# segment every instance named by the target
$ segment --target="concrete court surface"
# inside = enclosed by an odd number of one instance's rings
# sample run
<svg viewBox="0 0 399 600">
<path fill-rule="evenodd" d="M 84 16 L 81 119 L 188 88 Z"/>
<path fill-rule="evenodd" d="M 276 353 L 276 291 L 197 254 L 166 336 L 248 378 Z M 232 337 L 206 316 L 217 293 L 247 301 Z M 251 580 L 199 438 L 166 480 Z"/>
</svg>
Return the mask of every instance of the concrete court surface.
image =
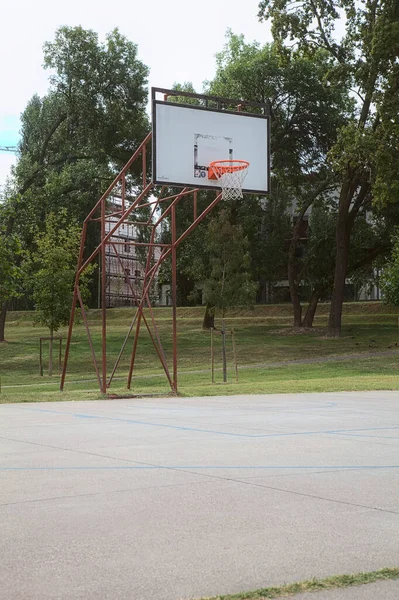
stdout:
<svg viewBox="0 0 399 600">
<path fill-rule="evenodd" d="M 396 391 L 347 393 L 150 399 L 0 405 L 0 600 L 110 599 L 139 600 L 179 600 L 252 589 L 310 578 L 399 566 L 399 395 Z M 320 594 L 318 598 L 362 598 L 339 591 Z M 387 582 L 389 587 L 399 596 L 399 582 Z"/>
</svg>

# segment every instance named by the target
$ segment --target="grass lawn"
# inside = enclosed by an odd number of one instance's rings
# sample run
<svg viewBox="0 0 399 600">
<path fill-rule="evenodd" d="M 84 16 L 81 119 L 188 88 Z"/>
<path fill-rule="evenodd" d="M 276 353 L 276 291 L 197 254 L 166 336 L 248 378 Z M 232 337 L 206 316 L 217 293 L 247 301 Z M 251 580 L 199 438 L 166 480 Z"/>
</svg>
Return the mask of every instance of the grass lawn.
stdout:
<svg viewBox="0 0 399 600">
<path fill-rule="evenodd" d="M 330 339 L 325 336 L 329 306 L 321 305 L 315 321 L 315 333 L 293 334 L 291 330 L 291 310 L 288 305 L 258 306 L 253 310 L 234 310 L 226 321 L 228 328 L 235 327 L 240 380 L 235 381 L 230 340 L 228 350 L 228 384 L 222 384 L 220 336 L 215 335 L 215 352 L 216 382 L 212 385 L 210 375 L 210 334 L 201 329 L 203 308 L 178 308 L 179 390 L 181 394 L 190 396 L 201 395 L 339 391 L 350 390 L 399 389 L 399 338 L 397 311 L 380 303 L 352 303 L 345 305 L 342 338 Z M 33 324 L 33 314 L 28 312 L 15 312 L 8 315 L 6 330 L 7 342 L 0 345 L 0 371 L 1 385 L 0 402 L 93 399 L 101 397 L 99 392 L 83 323 L 75 325 L 70 355 L 65 392 L 59 393 L 59 377 L 39 376 L 39 337 L 48 335 L 47 330 Z M 167 394 L 170 390 L 146 330 L 142 326 L 132 392 L 143 394 Z M 133 314 L 131 309 L 109 309 L 108 332 L 108 373 L 112 369 Z M 156 311 L 159 330 L 167 358 L 171 362 L 171 310 L 159 307 Z M 126 394 L 126 380 L 132 343 L 130 339 L 127 348 L 109 393 Z M 94 343 L 99 357 L 100 339 L 100 312 L 92 309 L 89 313 Z M 313 361 L 341 355 L 351 357 L 346 360 L 293 364 L 288 361 L 308 360 Z M 393 352 L 392 356 L 368 356 L 368 354 Z M 65 337 L 66 329 L 58 332 Z"/>
<path fill-rule="evenodd" d="M 296 583 L 284 585 L 280 587 L 271 587 L 248 592 L 241 593 L 230 595 L 221 595 L 211 598 L 205 598 L 202 600 L 262 600 L 278 598 L 291 597 L 306 592 L 315 592 L 323 590 L 330 590 L 338 588 L 344 588 L 368 584 L 386 580 L 394 580 L 399 579 L 399 568 L 387 568 L 376 571 L 345 575 L 340 575 L 322 579 L 314 579 Z M 317 600 L 317 593 L 314 598 Z"/>
</svg>

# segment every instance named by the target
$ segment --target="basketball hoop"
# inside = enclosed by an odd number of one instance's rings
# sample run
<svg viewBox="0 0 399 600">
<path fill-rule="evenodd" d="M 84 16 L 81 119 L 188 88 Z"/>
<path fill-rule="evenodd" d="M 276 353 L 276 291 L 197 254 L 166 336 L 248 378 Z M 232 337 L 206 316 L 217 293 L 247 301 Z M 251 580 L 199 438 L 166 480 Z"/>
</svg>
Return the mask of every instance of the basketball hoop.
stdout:
<svg viewBox="0 0 399 600">
<path fill-rule="evenodd" d="M 242 189 L 243 182 L 247 174 L 249 163 L 248 161 L 240 160 L 222 160 L 220 161 L 215 161 L 210 163 L 208 173 L 208 178 L 218 180 L 222 189 L 222 198 L 225 200 L 234 200 L 243 198 Z"/>
</svg>

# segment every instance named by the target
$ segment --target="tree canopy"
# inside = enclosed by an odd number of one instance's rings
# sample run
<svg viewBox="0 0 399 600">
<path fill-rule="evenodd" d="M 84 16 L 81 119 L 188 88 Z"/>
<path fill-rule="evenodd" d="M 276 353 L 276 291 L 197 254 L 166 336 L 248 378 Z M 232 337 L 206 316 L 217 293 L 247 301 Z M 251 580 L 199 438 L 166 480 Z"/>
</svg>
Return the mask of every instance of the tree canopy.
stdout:
<svg viewBox="0 0 399 600">
<path fill-rule="evenodd" d="M 259 5 L 259 18 L 271 20 L 273 36 L 282 57 L 289 61 L 293 52 L 301 51 L 312 57 L 322 51 L 328 56 L 329 64 L 323 79 L 326 88 L 337 84 L 351 91 L 355 104 L 355 109 L 351 119 L 340 127 L 337 140 L 330 146 L 328 154 L 329 164 L 339 178 L 340 190 L 336 228 L 336 248 L 334 286 L 330 312 L 329 329 L 331 335 L 340 335 L 345 282 L 348 271 L 349 246 L 354 223 L 357 216 L 369 208 L 372 202 L 384 205 L 397 201 L 399 189 L 399 173 L 396 165 L 399 148 L 399 41 L 399 6 L 396 0 L 369 0 L 362 2 L 354 0 L 262 0 Z"/>
<path fill-rule="evenodd" d="M 137 58 L 137 46 L 126 38 L 116 29 L 107 35 L 105 42 L 100 42 L 95 32 L 78 27 L 62 27 L 56 32 L 54 40 L 44 45 L 44 67 L 49 71 L 49 90 L 42 98 L 35 94 L 28 103 L 22 115 L 21 138 L 18 161 L 13 173 L 13 192 L 5 200 L 10 208 L 18 206 L 18 210 L 10 210 L 5 227 L 9 233 L 17 229 L 21 243 L 28 249 L 34 244 L 35 237 L 42 231 L 48 214 L 66 211 L 68 218 L 80 223 L 149 130 L 146 108 L 148 92 L 147 87 L 148 68 Z M 0 337 L 7 307 L 3 302 L 0 318 Z M 136 172 L 126 185 L 134 185 Z"/>
</svg>

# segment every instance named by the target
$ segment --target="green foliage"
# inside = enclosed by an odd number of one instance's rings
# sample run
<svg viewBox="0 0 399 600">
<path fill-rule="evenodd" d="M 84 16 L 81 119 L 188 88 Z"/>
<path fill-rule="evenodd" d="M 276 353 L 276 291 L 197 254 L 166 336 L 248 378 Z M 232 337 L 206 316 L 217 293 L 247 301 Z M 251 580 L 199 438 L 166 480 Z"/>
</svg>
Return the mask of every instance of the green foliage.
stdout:
<svg viewBox="0 0 399 600">
<path fill-rule="evenodd" d="M 341 127 L 336 145 L 331 145 L 329 155 L 332 167 L 343 177 L 350 176 L 355 188 L 367 181 L 371 186 L 374 200 L 381 204 L 397 201 L 399 186 L 399 174 L 396 166 L 399 148 L 399 124 L 397 118 L 399 111 L 399 6 L 396 0 L 367 2 L 360 4 L 354 0 L 262 0 L 259 5 L 261 19 L 271 19 L 274 39 L 282 55 L 290 55 L 287 45 L 294 41 L 297 48 L 311 56 L 318 55 L 321 47 L 329 58 L 329 64 L 321 83 L 327 87 L 339 85 L 352 91 L 357 106 L 350 123 Z M 345 32 L 339 41 L 336 31 L 338 22 L 342 31 L 345 23 Z"/>
<path fill-rule="evenodd" d="M 36 93 L 28 103 L 21 117 L 22 125 L 19 158 L 13 174 L 14 191 L 8 202 L 13 211 L 13 217 L 7 220 L 7 226 L 18 238 L 25 249 L 30 252 L 30 261 L 46 263 L 47 258 L 33 256 L 37 247 L 44 253 L 44 240 L 50 233 L 44 230 L 49 217 L 52 224 L 56 214 L 66 222 L 80 223 L 148 132 L 149 124 L 146 112 L 148 68 L 139 60 L 137 46 L 119 33 L 117 29 L 108 34 L 104 43 L 99 41 L 96 32 L 78 27 L 61 27 L 55 34 L 54 40 L 44 45 L 44 68 L 50 72 L 48 92 L 41 98 Z M 65 320 L 64 303 L 67 286 L 61 273 L 58 284 L 50 283 L 57 272 L 48 265 L 48 272 L 39 269 L 37 276 L 39 282 L 43 280 L 43 291 L 37 283 L 34 289 L 36 306 L 51 306 L 53 291 L 45 300 L 44 289 L 65 289 L 65 297 L 60 296 L 62 307 L 58 316 L 55 301 L 52 309 L 40 309 L 50 328 Z M 141 180 L 140 165 L 126 180 L 127 191 Z M 89 227 L 88 252 L 97 243 L 98 229 Z M 60 241 L 59 250 L 62 269 L 66 269 L 65 256 L 61 261 L 62 245 Z M 14 254 L 14 266 L 18 264 L 18 256 Z"/>
<path fill-rule="evenodd" d="M 291 236 L 291 226 L 288 208 L 295 198 L 299 210 L 311 197 L 317 200 L 319 187 L 322 192 L 327 186 L 326 181 L 334 182 L 335 175 L 326 164 L 326 152 L 335 140 L 337 128 L 346 122 L 353 108 L 353 103 L 346 89 L 340 85 L 324 86 L 324 76 L 331 62 L 326 52 L 320 52 L 310 57 L 305 53 L 293 52 L 289 60 L 282 60 L 277 46 L 273 44 L 262 46 L 256 43 L 246 43 L 243 36 L 235 35 L 229 30 L 225 47 L 217 56 L 217 71 L 214 80 L 206 82 L 206 92 L 212 95 L 261 102 L 270 101 L 272 113 L 271 144 L 273 168 L 272 193 L 267 200 L 246 196 L 242 202 L 236 203 L 234 222 L 241 225 L 250 245 L 251 267 L 252 276 L 262 282 L 268 282 L 269 298 L 274 282 L 286 278 L 287 242 Z M 198 249 L 204 254 L 203 242 L 200 234 L 197 241 L 191 236 L 184 249 L 185 259 L 182 269 L 194 280 L 204 267 Z M 193 91 L 188 83 L 175 88 Z M 188 245 L 193 243 L 191 253 Z M 262 298 L 266 294 L 262 288 Z"/>
<path fill-rule="evenodd" d="M 17 236 L 11 233 L 7 233 L 3 219 L 5 211 L 0 209 L 0 307 L 5 303 L 14 298 L 18 297 L 21 293 L 21 272 L 18 263 L 18 258 L 21 256 L 22 250 L 20 242 Z"/>
<path fill-rule="evenodd" d="M 50 96 L 55 93 L 58 99 L 64 98 L 65 106 L 65 123 L 62 129 L 69 134 L 69 150 L 83 147 L 99 158 L 111 160 L 119 165 L 124 164 L 148 132 L 148 123 L 146 115 L 148 68 L 137 57 L 137 46 L 125 37 L 116 29 L 107 35 L 105 43 L 99 43 L 97 34 L 90 30 L 85 30 L 80 27 L 61 27 L 56 33 L 54 41 L 44 44 L 44 66 L 52 72 L 50 79 Z"/>
<path fill-rule="evenodd" d="M 41 324 L 49 328 L 51 333 L 57 331 L 62 325 L 66 325 L 69 320 L 76 266 L 80 240 L 80 227 L 75 224 L 65 224 L 65 211 L 57 217 L 54 213 L 50 213 L 46 220 L 44 232 L 38 233 L 35 239 L 35 250 L 25 264 L 25 269 L 28 285 L 31 289 L 36 311 L 38 312 L 37 319 Z M 85 274 L 81 277 L 79 287 L 83 300 L 87 299 L 89 278 L 91 270 L 86 268 Z"/>
<path fill-rule="evenodd" d="M 34 95 L 22 115 L 22 134 L 19 159 L 15 169 L 15 184 L 21 199 L 17 218 L 23 225 L 24 236 L 29 246 L 37 232 L 42 230 L 47 214 L 65 209 L 72 220 L 81 221 L 150 129 L 146 113 L 148 68 L 137 58 L 137 47 L 115 30 L 108 35 L 105 43 L 100 43 L 95 32 L 77 27 L 62 27 L 56 32 L 54 41 L 44 45 L 44 67 L 50 70 L 49 89 L 45 96 Z M 127 182 L 128 187 L 134 185 L 139 169 Z"/>
<path fill-rule="evenodd" d="M 177 254 L 177 288 L 178 304 L 182 306 L 195 304 L 201 302 L 201 295 L 199 289 L 199 282 L 202 282 L 208 263 L 208 251 L 204 242 L 204 238 L 209 221 L 217 212 L 216 208 L 213 213 L 195 228 L 179 247 Z M 193 197 L 184 197 L 179 203 L 176 211 L 177 239 L 191 224 L 194 216 L 193 209 Z M 159 284 L 171 284 L 171 260 L 166 260 L 161 267 L 159 275 Z M 199 190 L 197 197 L 197 214 L 201 213 L 209 203 L 211 197 L 215 198 L 206 190 Z M 171 243 L 171 236 L 170 219 L 166 218 L 163 224 L 163 229 L 160 233 L 160 240 L 165 243 Z M 176 193 L 180 190 L 170 188 L 164 195 Z M 165 210 L 166 206 L 162 203 L 161 210 Z"/>
<path fill-rule="evenodd" d="M 336 248 L 335 231 L 337 219 L 337 208 L 334 202 L 325 202 L 317 202 L 312 208 L 309 220 L 308 235 L 301 259 L 304 281 L 312 289 L 321 290 L 324 294 L 332 289 Z M 378 218 L 370 213 L 363 213 L 357 218 L 353 228 L 349 253 L 348 277 L 358 290 L 368 284 L 377 283 L 378 276 L 374 266 L 378 263 L 383 264 L 385 255 L 390 251 L 391 244 L 389 239 L 392 231 L 390 223 L 384 218 Z"/>
<path fill-rule="evenodd" d="M 201 100 L 197 98 L 192 98 L 184 96 L 170 96 L 168 99 L 169 102 L 175 102 L 181 104 L 181 103 L 195 105 L 197 106 L 201 104 Z M 174 83 L 172 89 L 175 91 L 179 91 L 189 93 L 196 93 L 196 91 L 192 83 L 193 82 L 185 82 L 182 84 L 178 83 Z"/>
<path fill-rule="evenodd" d="M 312 56 L 298 51 L 292 51 L 288 60 L 282 60 L 277 44 L 267 44 L 262 47 L 257 43 L 246 43 L 243 36 L 236 35 L 229 31 L 224 49 L 217 56 L 217 71 L 214 80 L 206 83 L 207 91 L 216 95 L 265 103 L 270 100 L 273 123 L 271 130 L 271 147 L 273 158 L 273 171 L 275 176 L 284 173 L 292 177 L 301 175 L 305 172 L 312 172 L 323 163 L 327 151 L 336 137 L 336 131 L 346 120 L 352 109 L 352 102 L 345 87 L 341 85 L 325 85 L 325 74 L 330 69 L 331 60 L 325 51 L 315 52 Z"/>
<path fill-rule="evenodd" d="M 331 289 L 335 255 L 335 239 L 336 209 L 332 208 L 327 202 L 319 202 L 314 205 L 310 214 L 307 241 L 303 256 L 303 261 L 304 281 L 309 285 L 312 290 L 319 290 L 324 293 Z"/>
<path fill-rule="evenodd" d="M 399 306 L 399 242 L 398 238 L 399 230 L 397 229 L 395 233 L 395 239 L 390 260 L 387 263 L 384 267 L 380 277 L 380 280 L 384 301 L 395 306 Z"/>
<path fill-rule="evenodd" d="M 229 211 L 223 208 L 217 217 L 213 219 L 209 225 L 206 238 L 206 244 L 209 254 L 209 275 L 203 282 L 203 293 L 205 302 L 211 305 L 221 309 L 223 317 L 229 307 L 243 305 L 251 305 L 255 299 L 257 285 L 252 279 L 250 273 L 250 265 L 251 265 L 248 240 L 244 236 L 241 227 L 230 222 Z"/>
<path fill-rule="evenodd" d="M 290 237 L 291 229 L 291 222 L 288 210 L 288 199 L 286 194 L 275 188 L 271 195 L 261 206 L 261 215 L 257 223 L 256 236 L 253 242 L 251 239 L 251 254 L 253 258 L 253 264 L 256 269 L 257 275 L 259 280 L 266 282 L 271 290 L 278 281 L 286 278 L 287 265 L 287 241 Z"/>
<path fill-rule="evenodd" d="M 397 203 L 399 190 L 399 172 L 397 168 L 399 148 L 399 45 L 399 5 L 397 0 L 379 0 L 359 2 L 355 0 L 261 0 L 259 7 L 259 19 L 270 19 L 275 43 L 283 60 L 289 61 L 292 56 L 292 48 L 311 57 L 323 52 L 328 56 L 329 64 L 323 78 L 323 85 L 327 87 L 340 85 L 344 89 L 350 90 L 356 102 L 355 109 L 348 122 L 340 125 L 338 139 L 331 142 L 328 152 L 328 165 L 336 174 L 340 189 L 336 235 L 337 241 L 334 279 L 329 326 L 329 334 L 335 336 L 340 334 L 345 283 L 348 270 L 351 236 L 357 216 L 372 202 L 380 208 Z M 337 31 L 344 31 L 340 40 Z"/>
<path fill-rule="evenodd" d="M 260 102 L 270 101 L 272 117 L 271 142 L 273 176 L 271 196 L 255 210 L 252 205 L 247 207 L 251 216 L 257 215 L 257 234 L 251 240 L 251 252 L 253 265 L 258 279 L 268 282 L 268 298 L 273 296 L 273 282 L 287 278 L 287 262 L 290 243 L 298 247 L 291 255 L 298 257 L 302 251 L 300 240 L 293 237 L 294 224 L 316 202 L 325 201 L 325 197 L 331 189 L 338 185 L 336 174 L 327 162 L 327 153 L 337 138 L 337 131 L 347 123 L 353 112 L 353 102 L 346 88 L 339 83 L 326 82 L 326 74 L 330 70 L 332 61 L 327 52 L 321 49 L 312 54 L 296 49 L 282 54 L 280 45 L 276 43 L 261 46 L 257 43 L 247 44 L 243 37 L 228 32 L 226 45 L 223 51 L 217 55 L 217 71 L 215 79 L 207 84 L 207 90 L 212 93 Z M 317 269 L 323 272 L 323 279 L 330 275 L 326 270 L 326 264 L 318 252 L 311 250 L 306 255 L 306 261 L 294 259 L 299 264 L 288 266 L 288 275 L 291 279 L 290 289 L 298 288 L 306 271 L 311 281 L 320 279 Z M 293 212 L 293 224 L 289 217 L 289 207 Z M 330 259 L 327 266 L 331 270 L 333 266 Z M 295 273 L 298 280 L 292 281 Z"/>
</svg>

